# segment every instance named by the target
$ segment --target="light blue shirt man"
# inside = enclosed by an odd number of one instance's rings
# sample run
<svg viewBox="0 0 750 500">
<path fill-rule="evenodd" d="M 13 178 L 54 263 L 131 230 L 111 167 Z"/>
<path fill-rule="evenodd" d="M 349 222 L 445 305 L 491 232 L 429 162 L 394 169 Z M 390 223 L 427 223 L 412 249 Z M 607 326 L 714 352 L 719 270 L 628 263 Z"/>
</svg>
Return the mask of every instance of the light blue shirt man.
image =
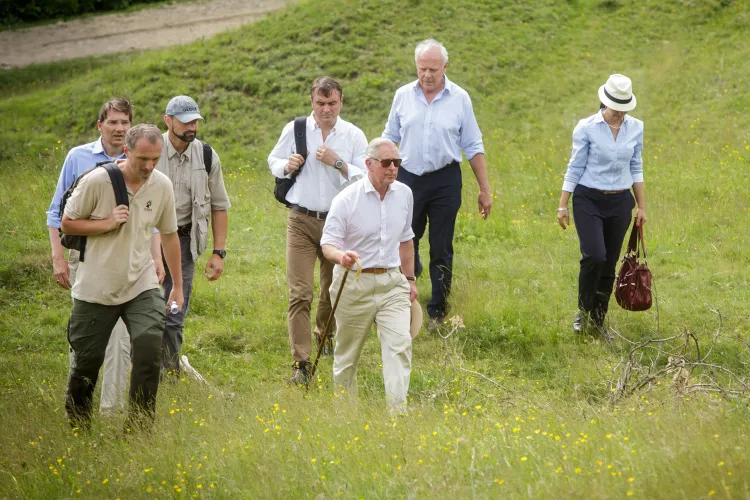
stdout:
<svg viewBox="0 0 750 500">
<path fill-rule="evenodd" d="M 606 191 L 629 190 L 635 182 L 644 182 L 642 154 L 644 125 L 642 121 L 630 116 L 626 115 L 615 140 L 600 111 L 590 117 L 580 120 L 573 133 L 573 146 L 570 160 L 564 179 L 562 190 L 568 192 L 574 192 L 576 185 L 580 184 L 590 188 Z"/>
<path fill-rule="evenodd" d="M 47 212 L 47 226 L 55 228 L 59 228 L 61 223 L 60 204 L 64 193 L 82 173 L 96 166 L 98 162 L 112 161 L 125 158 L 124 153 L 114 157 L 107 155 L 102 144 L 101 135 L 97 141 L 72 148 L 69 152 L 64 162 L 57 184 L 54 196 Z"/>
<path fill-rule="evenodd" d="M 433 172 L 455 161 L 461 163 L 463 149 L 469 161 L 480 153 L 484 153 L 482 135 L 475 117 L 470 97 L 466 91 L 444 76 L 445 87 L 428 104 L 418 80 L 399 88 L 395 95 L 390 113 L 382 136 L 400 145 L 399 150 L 403 161 L 402 167 L 416 175 L 422 175 Z"/>
</svg>

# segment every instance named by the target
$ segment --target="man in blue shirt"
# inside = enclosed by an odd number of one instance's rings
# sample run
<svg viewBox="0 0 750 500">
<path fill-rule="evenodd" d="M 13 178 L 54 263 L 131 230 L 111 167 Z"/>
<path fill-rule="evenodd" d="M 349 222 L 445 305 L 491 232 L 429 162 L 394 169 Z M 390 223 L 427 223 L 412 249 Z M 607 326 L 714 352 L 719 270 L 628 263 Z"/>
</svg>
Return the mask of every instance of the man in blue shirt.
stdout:
<svg viewBox="0 0 750 500">
<path fill-rule="evenodd" d="M 103 105 L 99 112 L 97 126 L 101 136 L 94 142 L 78 146 L 70 150 L 64 162 L 58 181 L 53 199 L 47 212 L 47 222 L 51 247 L 55 280 L 60 287 L 70 290 L 75 280 L 75 275 L 78 265 L 78 251 L 69 251 L 69 261 L 66 261 L 58 230 L 61 223 L 60 203 L 64 193 L 82 173 L 94 167 L 100 162 L 107 162 L 125 158 L 123 151 L 127 131 L 132 127 L 133 109 L 130 102 L 123 98 L 114 98 Z M 100 409 L 103 414 L 114 413 L 124 410 L 128 372 L 130 368 L 130 339 L 123 321 L 119 320 L 110 337 L 105 356 Z M 160 256 L 155 262 L 160 283 L 164 275 L 164 269 Z M 71 367 L 76 365 L 72 349 L 70 355 Z M 158 256 L 162 254 L 157 246 Z"/>
<path fill-rule="evenodd" d="M 456 217 L 461 204 L 461 190 L 462 186 L 460 166 L 463 149 L 479 185 L 478 210 L 484 220 L 489 215 L 492 205 L 481 134 L 473 110 L 470 98 L 466 91 L 449 80 L 445 75 L 448 63 L 448 52 L 442 44 L 432 39 L 427 39 L 416 46 L 415 57 L 418 79 L 398 89 L 395 95 L 383 136 L 400 145 L 400 152 L 403 162 L 398 174 L 398 180 L 411 187 L 414 197 L 413 223 L 416 276 L 423 271 L 418 252 L 418 244 L 425 231 L 429 218 L 430 272 L 432 295 L 426 306 L 429 317 L 428 330 L 434 332 L 444 319 L 452 281 L 453 239 Z"/>
</svg>

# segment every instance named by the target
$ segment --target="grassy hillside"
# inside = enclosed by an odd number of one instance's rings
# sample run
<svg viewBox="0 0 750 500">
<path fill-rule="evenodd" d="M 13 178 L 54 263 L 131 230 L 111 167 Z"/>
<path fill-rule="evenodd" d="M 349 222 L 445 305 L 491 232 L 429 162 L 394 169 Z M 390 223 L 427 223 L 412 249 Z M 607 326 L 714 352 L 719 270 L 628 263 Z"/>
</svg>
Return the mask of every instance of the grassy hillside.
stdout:
<svg viewBox="0 0 750 500">
<path fill-rule="evenodd" d="M 670 373 L 654 380 L 653 388 L 610 405 L 611 384 L 635 342 L 690 333 L 643 353 L 640 364 L 665 369 L 667 355 L 682 355 L 692 362 L 706 355 L 718 328 L 720 333 L 708 360 L 746 380 L 750 359 L 749 226 L 750 104 L 750 10 L 744 2 L 727 0 L 566 1 L 473 0 L 456 4 L 426 0 L 364 2 L 320 0 L 297 5 L 241 30 L 169 50 L 32 67 L 0 73 L 0 382 L 7 431 L 0 436 L 0 492 L 13 497 L 245 496 L 250 497 L 471 497 L 532 496 L 655 497 L 750 496 L 748 401 L 728 393 L 676 394 Z M 382 132 L 395 88 L 414 79 L 413 46 L 428 35 L 445 42 L 450 54 L 449 77 L 469 91 L 484 135 L 495 207 L 485 223 L 476 214 L 476 184 L 464 163 L 464 203 L 457 226 L 453 310 L 467 325 L 446 340 L 424 333 L 415 343 L 409 417 L 393 421 L 385 414 L 377 342 L 373 336 L 365 348 L 360 376 L 360 405 L 354 408 L 332 394 L 330 360 L 322 360 L 318 387 L 306 394 L 284 384 L 289 374 L 284 263 L 285 210 L 274 201 L 265 160 L 286 121 L 309 110 L 306 91 L 313 78 L 325 73 L 341 80 L 345 95 L 343 117 L 359 125 L 370 139 Z M 118 421 L 101 421 L 92 436 L 73 435 L 62 421 L 66 363 L 65 328 L 71 297 L 53 284 L 44 216 L 67 149 L 96 137 L 96 111 L 111 95 L 126 95 L 136 103 L 136 121 L 160 123 L 167 100 L 177 92 L 194 96 L 207 120 L 200 132 L 220 154 L 232 203 L 225 275 L 214 284 L 198 278 L 186 330 L 186 354 L 215 387 L 201 387 L 189 381 L 161 388 L 156 427 L 150 436 L 122 441 Z M 571 334 L 570 325 L 575 308 L 578 244 L 574 230 L 561 231 L 554 218 L 575 122 L 597 110 L 596 88 L 614 71 L 631 76 L 639 104 L 633 115 L 645 122 L 644 166 L 648 204 L 647 240 L 659 305 L 647 313 L 626 313 L 612 303 L 611 320 L 622 336 L 612 347 Z M 698 367 L 691 375 L 692 383 L 710 384 L 711 376 L 729 390 L 742 390 L 741 383 L 719 368 Z M 418 284 L 424 302 L 430 286 L 424 279 Z"/>
</svg>

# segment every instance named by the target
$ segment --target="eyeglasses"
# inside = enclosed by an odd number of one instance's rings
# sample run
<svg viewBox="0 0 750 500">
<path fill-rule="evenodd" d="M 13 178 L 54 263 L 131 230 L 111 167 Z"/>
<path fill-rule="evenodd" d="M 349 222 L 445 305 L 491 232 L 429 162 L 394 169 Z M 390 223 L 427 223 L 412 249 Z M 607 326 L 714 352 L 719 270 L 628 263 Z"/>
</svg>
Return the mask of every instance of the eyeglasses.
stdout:
<svg viewBox="0 0 750 500">
<path fill-rule="evenodd" d="M 402 159 L 384 159 L 370 158 L 370 160 L 377 161 L 379 161 L 381 165 L 383 168 L 387 168 L 391 166 L 392 163 L 398 169 L 401 165 Z"/>
</svg>

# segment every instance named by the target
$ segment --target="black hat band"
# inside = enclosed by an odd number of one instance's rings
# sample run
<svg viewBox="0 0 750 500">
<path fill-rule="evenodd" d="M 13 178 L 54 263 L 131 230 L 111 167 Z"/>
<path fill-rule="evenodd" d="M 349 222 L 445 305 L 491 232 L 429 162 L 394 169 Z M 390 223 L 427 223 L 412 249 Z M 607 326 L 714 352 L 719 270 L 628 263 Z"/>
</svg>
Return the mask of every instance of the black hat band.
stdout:
<svg viewBox="0 0 750 500">
<path fill-rule="evenodd" d="M 626 99 L 618 99 L 614 97 L 607 92 L 606 88 L 603 88 L 603 91 L 606 97 L 612 101 L 618 104 L 627 104 L 631 102 L 632 100 L 632 94 L 630 98 Z"/>
</svg>

